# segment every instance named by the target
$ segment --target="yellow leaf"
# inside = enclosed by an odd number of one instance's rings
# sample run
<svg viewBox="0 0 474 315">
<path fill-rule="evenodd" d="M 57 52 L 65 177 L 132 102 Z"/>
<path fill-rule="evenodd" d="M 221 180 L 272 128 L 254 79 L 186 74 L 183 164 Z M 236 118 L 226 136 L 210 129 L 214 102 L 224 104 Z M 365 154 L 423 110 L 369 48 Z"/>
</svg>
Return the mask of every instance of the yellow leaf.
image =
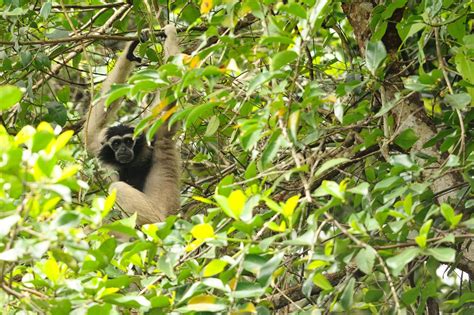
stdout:
<svg viewBox="0 0 474 315">
<path fill-rule="evenodd" d="M 47 277 L 54 283 L 56 284 L 58 281 L 60 277 L 60 269 L 58 264 L 57 261 L 52 258 L 50 258 L 45 262 L 44 267 L 44 272 Z"/>
<path fill-rule="evenodd" d="M 110 212 L 112 208 L 115 203 L 117 190 L 114 188 L 109 195 L 105 200 L 103 209 L 102 213 L 102 217 L 104 217 Z"/>
<path fill-rule="evenodd" d="M 61 201 L 61 197 L 57 196 L 58 197 L 54 197 L 45 202 L 42 206 L 42 212 L 49 212 L 54 208 L 55 208 L 57 204 Z"/>
<path fill-rule="evenodd" d="M 227 264 L 228 263 L 224 261 L 219 259 L 214 259 L 207 265 L 205 267 L 203 271 L 203 276 L 205 277 L 209 277 L 213 276 L 222 272 Z"/>
<path fill-rule="evenodd" d="M 121 289 L 119 288 L 112 287 L 110 288 L 106 288 L 102 291 L 100 293 L 99 298 L 101 298 L 108 295 L 118 292 Z"/>
<path fill-rule="evenodd" d="M 232 191 L 228 198 L 228 200 L 229 206 L 231 210 L 235 215 L 238 218 L 243 211 L 247 198 L 244 193 L 240 190 L 235 190 L 237 191 Z"/>
<path fill-rule="evenodd" d="M 65 167 L 61 174 L 60 175 L 56 180 L 56 182 L 59 182 L 64 180 L 69 179 L 75 175 L 80 169 L 80 166 L 78 165 L 71 165 L 66 167 Z"/>
<path fill-rule="evenodd" d="M 169 109 L 163 114 L 162 119 L 164 121 L 166 121 L 175 111 L 176 113 L 176 110 L 177 106 L 173 106 L 173 107 Z"/>
<path fill-rule="evenodd" d="M 188 302 L 187 309 L 191 311 L 199 312 L 210 312 L 214 313 L 219 311 L 223 311 L 226 307 L 225 305 L 221 304 L 219 304 L 217 298 L 213 296 L 202 294 L 204 295 L 199 295 L 191 298 Z"/>
<path fill-rule="evenodd" d="M 295 196 L 290 197 L 283 206 L 282 208 L 282 212 L 285 217 L 290 217 L 293 213 L 298 203 L 299 199 L 299 195 L 295 195 Z"/>
<path fill-rule="evenodd" d="M 194 56 L 191 60 L 190 65 L 191 70 L 192 69 L 196 68 L 199 64 L 200 63 L 200 59 L 198 55 Z"/>
<path fill-rule="evenodd" d="M 236 277 L 235 277 L 231 279 L 228 284 L 230 285 L 228 286 L 232 289 L 230 290 L 235 290 L 238 282 Z"/>
<path fill-rule="evenodd" d="M 198 248 L 204 241 L 203 239 L 197 239 L 195 240 L 186 246 L 185 250 L 187 251 L 185 252 L 190 252 Z"/>
<path fill-rule="evenodd" d="M 185 56 L 183 59 L 183 63 L 189 66 L 189 68 L 194 69 L 198 67 L 200 63 L 201 60 L 199 56 L 197 55 L 193 56 Z"/>
<path fill-rule="evenodd" d="M 284 221 L 281 222 L 280 225 L 279 225 L 272 221 L 273 222 L 270 222 L 266 223 L 266 226 L 270 229 L 276 232 L 284 232 L 286 229 L 286 222 Z"/>
<path fill-rule="evenodd" d="M 193 57 L 190 55 L 186 54 L 182 54 L 183 59 L 183 63 L 185 64 L 189 64 L 191 61 Z"/>
<path fill-rule="evenodd" d="M 193 196 L 192 198 L 197 201 L 208 204 L 216 204 L 213 201 L 207 198 L 206 198 L 199 196 Z"/>
<path fill-rule="evenodd" d="M 213 4 L 212 0 L 202 0 L 200 10 L 201 14 L 204 14 L 209 13 L 213 6 Z"/>
<path fill-rule="evenodd" d="M 216 300 L 217 299 L 213 296 L 205 295 L 201 295 L 193 297 L 189 300 L 188 304 L 200 304 L 204 303 L 209 304 L 214 304 Z"/>
<path fill-rule="evenodd" d="M 166 98 L 161 99 L 159 104 L 155 106 L 152 110 L 152 116 L 156 117 L 157 116 L 161 113 L 164 108 L 169 104 L 169 102 L 168 98 L 164 97 Z"/>
<path fill-rule="evenodd" d="M 54 130 L 51 125 L 47 122 L 43 122 L 45 121 L 41 122 L 40 123 L 37 127 L 37 131 L 45 131 L 49 133 L 54 134 Z"/>
<path fill-rule="evenodd" d="M 213 227 L 209 224 L 208 223 L 204 223 L 195 226 L 192 228 L 191 233 L 196 239 L 201 239 L 201 240 L 214 237 L 214 231 Z"/>
<path fill-rule="evenodd" d="M 315 260 L 311 262 L 307 267 L 308 270 L 313 270 L 322 267 L 327 266 L 329 263 L 325 261 L 319 260 Z"/>
<path fill-rule="evenodd" d="M 232 315 L 250 314 L 257 314 L 256 308 L 255 307 L 253 303 L 247 303 L 237 310 L 230 313 Z"/>
<path fill-rule="evenodd" d="M 56 152 L 61 150 L 68 142 L 74 134 L 74 131 L 70 130 L 67 130 L 59 135 L 57 138 L 56 143 Z"/>
<path fill-rule="evenodd" d="M 25 143 L 31 139 L 35 133 L 36 132 L 34 128 L 31 126 L 27 125 L 21 129 L 15 137 L 15 144 L 17 145 Z"/>
</svg>

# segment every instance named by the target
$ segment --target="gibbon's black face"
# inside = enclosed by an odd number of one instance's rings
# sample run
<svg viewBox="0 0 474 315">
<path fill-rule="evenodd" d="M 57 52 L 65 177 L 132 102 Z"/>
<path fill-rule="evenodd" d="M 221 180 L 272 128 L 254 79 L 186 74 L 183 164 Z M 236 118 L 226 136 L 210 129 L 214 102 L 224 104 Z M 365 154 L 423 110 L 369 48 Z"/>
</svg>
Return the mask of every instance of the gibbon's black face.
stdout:
<svg viewBox="0 0 474 315">
<path fill-rule="evenodd" d="M 125 164 L 131 162 L 134 158 L 134 153 L 133 148 L 134 150 L 135 141 L 132 134 L 127 134 L 122 136 L 116 136 L 112 137 L 108 140 L 107 145 L 114 151 L 115 155 L 115 159 L 120 163 Z"/>
<path fill-rule="evenodd" d="M 136 139 L 133 138 L 134 128 L 123 125 L 111 127 L 106 131 L 106 140 L 101 150 L 100 156 L 103 161 L 113 164 L 126 164 L 131 163 L 143 148 L 145 142 L 142 136 Z"/>
</svg>

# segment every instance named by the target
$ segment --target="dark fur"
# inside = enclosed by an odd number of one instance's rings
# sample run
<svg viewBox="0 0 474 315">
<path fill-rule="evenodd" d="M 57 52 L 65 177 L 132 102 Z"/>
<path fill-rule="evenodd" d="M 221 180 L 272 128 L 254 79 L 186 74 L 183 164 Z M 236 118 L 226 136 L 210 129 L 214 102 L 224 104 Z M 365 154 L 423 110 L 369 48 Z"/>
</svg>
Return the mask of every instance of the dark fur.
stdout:
<svg viewBox="0 0 474 315">
<path fill-rule="evenodd" d="M 133 149 L 135 157 L 130 163 L 123 164 L 118 162 L 115 158 L 115 152 L 107 145 L 103 145 L 100 151 L 99 156 L 100 160 L 112 166 L 118 171 L 120 180 L 125 182 L 138 190 L 143 191 L 144 185 L 152 165 L 153 146 L 148 146 L 144 135 L 140 135 L 136 140 L 135 145 Z M 105 141 L 107 141 L 114 136 L 122 136 L 128 134 L 133 134 L 135 128 L 124 125 L 118 125 L 107 129 Z"/>
</svg>

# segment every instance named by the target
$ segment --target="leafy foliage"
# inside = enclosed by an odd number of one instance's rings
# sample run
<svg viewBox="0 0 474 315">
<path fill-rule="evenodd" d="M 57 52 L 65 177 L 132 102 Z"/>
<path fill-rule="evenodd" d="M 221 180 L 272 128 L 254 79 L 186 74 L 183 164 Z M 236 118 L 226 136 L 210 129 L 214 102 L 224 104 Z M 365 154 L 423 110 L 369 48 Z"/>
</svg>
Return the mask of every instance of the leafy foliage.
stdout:
<svg viewBox="0 0 474 315">
<path fill-rule="evenodd" d="M 461 271 L 472 277 L 473 197 L 474 37 L 471 33 L 473 4 L 469 1 L 383 1 L 379 5 L 366 1 L 150 1 L 119 2 L 85 1 L 39 2 L 2 0 L 0 115 L 0 298 L 5 313 L 100 314 L 135 313 L 155 314 L 207 312 L 241 314 L 262 314 L 316 311 L 390 313 L 421 313 L 433 308 L 468 315 L 473 293 Z M 134 217 L 123 217 L 113 208 L 115 192 L 107 193 L 107 180 L 94 161 L 86 156 L 78 131 L 103 77 L 113 65 L 112 42 L 139 38 L 127 30 L 141 31 L 150 28 L 150 40 L 139 45 L 137 53 L 144 61 L 128 81 L 113 88 L 106 103 L 125 97 L 121 112 L 124 122 L 136 121 L 136 132 L 151 138 L 165 119 L 181 124 L 180 143 L 183 159 L 182 212 L 161 222 L 136 229 Z M 160 31 L 167 20 L 177 23 L 184 53 L 163 64 Z M 159 109 L 140 117 L 156 90 L 162 97 L 160 109 L 176 99 L 178 107 L 158 119 Z M 368 19 L 353 19 L 352 15 L 370 12 Z"/>
</svg>

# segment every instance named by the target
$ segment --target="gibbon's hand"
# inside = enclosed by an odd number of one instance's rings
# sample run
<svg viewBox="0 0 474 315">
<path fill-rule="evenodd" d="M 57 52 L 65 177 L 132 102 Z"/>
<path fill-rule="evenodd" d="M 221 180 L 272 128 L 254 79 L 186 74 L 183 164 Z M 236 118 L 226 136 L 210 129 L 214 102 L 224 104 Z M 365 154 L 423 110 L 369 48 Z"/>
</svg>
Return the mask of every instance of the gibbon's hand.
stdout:
<svg viewBox="0 0 474 315">
<path fill-rule="evenodd" d="M 139 43 L 143 43 L 147 41 L 150 37 L 149 30 L 144 30 L 138 35 L 139 39 L 134 41 L 129 45 L 128 50 L 126 56 L 129 61 L 133 61 L 139 63 L 141 62 L 141 58 L 138 57 L 134 55 L 134 51 L 136 47 L 137 47 Z"/>
<path fill-rule="evenodd" d="M 139 43 L 143 43 L 149 40 L 150 36 L 150 30 L 146 29 L 145 29 L 138 35 L 139 39 L 132 42 L 129 47 L 126 56 L 129 61 L 133 61 L 139 63 L 141 62 L 141 58 L 138 57 L 134 55 L 134 51 L 137 46 Z"/>
<path fill-rule="evenodd" d="M 127 55 L 126 53 L 126 58 L 130 61 L 140 63 L 142 59 L 134 55 L 134 51 L 137 46 L 138 45 L 140 41 L 136 40 L 132 42 L 128 48 Z"/>
</svg>

